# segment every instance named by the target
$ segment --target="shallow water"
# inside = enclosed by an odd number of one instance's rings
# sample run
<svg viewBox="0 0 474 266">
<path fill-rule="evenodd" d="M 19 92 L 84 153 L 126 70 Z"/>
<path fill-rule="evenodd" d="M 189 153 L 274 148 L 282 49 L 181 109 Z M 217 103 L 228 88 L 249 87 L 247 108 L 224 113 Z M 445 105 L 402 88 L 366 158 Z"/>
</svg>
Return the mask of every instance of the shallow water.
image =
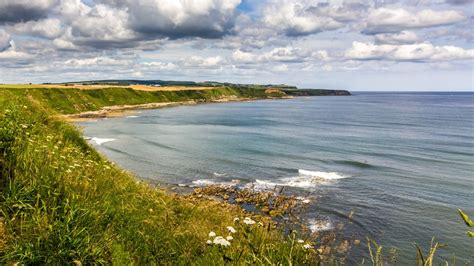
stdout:
<svg viewBox="0 0 474 266">
<path fill-rule="evenodd" d="M 414 241 L 427 247 L 433 236 L 439 241 L 448 245 L 441 253 L 445 258 L 454 253 L 460 260 L 471 258 L 474 248 L 474 242 L 465 235 L 466 228 L 455 211 L 459 207 L 474 216 L 473 196 L 474 186 L 474 93 L 356 93 L 350 97 L 312 97 L 287 100 L 272 100 L 186 106 L 144 111 L 135 116 L 80 123 L 86 136 L 98 138 L 101 145 L 96 147 L 115 162 L 143 178 L 165 183 L 197 185 L 216 183 L 230 183 L 240 180 L 239 186 L 249 186 L 259 189 L 273 189 L 275 185 L 282 185 L 288 188 L 287 192 L 317 198 L 318 203 L 312 205 L 305 217 L 315 230 L 327 230 L 340 222 L 344 223 L 343 237 L 376 238 L 388 251 L 391 246 L 399 249 L 399 262 L 403 264 L 415 257 Z M 357 261 L 365 253 L 362 247 L 353 251 Z M 351 211 L 355 211 L 352 223 L 347 216 Z"/>
</svg>

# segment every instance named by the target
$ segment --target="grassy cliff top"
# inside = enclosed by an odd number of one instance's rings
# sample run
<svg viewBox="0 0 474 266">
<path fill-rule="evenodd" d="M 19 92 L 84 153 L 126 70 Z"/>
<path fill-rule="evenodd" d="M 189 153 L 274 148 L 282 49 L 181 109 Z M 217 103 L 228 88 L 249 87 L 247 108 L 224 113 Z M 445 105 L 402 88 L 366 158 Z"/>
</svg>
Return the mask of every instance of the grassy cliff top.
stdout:
<svg viewBox="0 0 474 266">
<path fill-rule="evenodd" d="M 0 264 L 43 264 L 51 265 L 78 264 L 183 264 L 188 263 L 213 265 L 226 263 L 237 264 L 315 264 L 323 258 L 309 241 L 299 243 L 295 234 L 284 236 L 269 218 L 249 214 L 236 206 L 202 198 L 179 196 L 138 181 L 136 177 L 111 163 L 89 146 L 74 126 L 50 115 L 56 113 L 69 113 L 95 109 L 105 105 L 115 104 L 190 99 L 207 100 L 230 95 L 242 97 L 267 97 L 265 91 L 228 88 L 198 91 L 154 92 L 135 91 L 127 88 L 115 88 L 100 90 L 57 89 L 30 88 L 21 90 L 15 89 L 0 89 Z"/>
</svg>

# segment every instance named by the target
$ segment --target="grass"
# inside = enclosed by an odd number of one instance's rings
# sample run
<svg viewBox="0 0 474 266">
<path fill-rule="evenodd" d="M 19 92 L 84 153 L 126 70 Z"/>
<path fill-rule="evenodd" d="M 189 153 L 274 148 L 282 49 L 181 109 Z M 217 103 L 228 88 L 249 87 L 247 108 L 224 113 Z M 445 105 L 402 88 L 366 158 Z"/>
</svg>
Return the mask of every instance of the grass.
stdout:
<svg viewBox="0 0 474 266">
<path fill-rule="evenodd" d="M 312 264 L 322 260 L 313 249 L 305 249 L 302 244 L 295 241 L 295 235 L 284 236 L 268 218 L 251 216 L 238 207 L 229 204 L 203 199 L 186 198 L 152 187 L 109 162 L 88 145 L 74 126 L 51 116 L 51 103 L 43 100 L 54 101 L 58 97 L 83 99 L 77 95 L 71 96 L 60 93 L 56 95 L 35 91 L 29 95 L 3 94 L 0 109 L 0 171 L 1 175 L 0 222 L 0 264 L 44 264 L 61 265 L 74 263 L 91 264 L 178 264 L 191 263 L 212 265 L 225 263 L 270 264 L 278 263 L 291 264 Z M 205 244 L 212 230 L 222 237 L 229 236 L 226 226 L 232 226 L 237 230 L 229 247 Z M 242 222 L 245 217 L 251 217 L 262 224 L 247 225 Z M 61 110 L 72 111 L 64 105 L 59 105 Z M 93 97 L 85 91 L 84 98 Z M 110 99 L 100 102 L 108 105 Z M 118 94 L 116 100 L 124 97 Z"/>
<path fill-rule="evenodd" d="M 105 106 L 118 105 L 126 105 L 153 103 L 187 101 L 192 100 L 205 102 L 230 97 L 253 99 L 260 99 L 286 96 L 281 92 L 266 93 L 264 89 L 248 89 L 228 87 L 219 87 L 214 89 L 200 90 L 160 91 L 141 91 L 130 88 L 122 88 L 118 87 L 112 88 L 83 90 L 71 88 L 57 88 L 53 89 L 43 88 L 30 88 L 6 88 L 0 89 L 0 104 L 7 99 L 14 97 L 20 97 L 33 99 L 43 106 L 62 114 L 70 114 L 88 111 L 95 111 L 100 109 Z"/>
<path fill-rule="evenodd" d="M 270 95 L 263 90 L 226 88 L 204 91 L 140 92 L 125 88 L 116 88 L 95 90 L 30 88 L 0 89 L 0 264 L 45 264 L 49 265 L 82 264 L 200 264 L 216 265 L 229 264 L 274 264 L 299 265 L 338 264 L 345 260 L 319 251 L 322 244 L 306 240 L 301 244 L 296 233 L 285 234 L 267 217 L 251 215 L 235 205 L 196 197 L 185 197 L 152 187 L 111 163 L 90 147 L 74 126 L 58 118 L 57 114 L 66 114 L 99 109 L 106 105 L 144 103 L 160 101 L 177 101 L 193 99 L 203 101 L 232 96 L 254 98 L 277 97 L 281 94 Z M 385 257 L 380 246 L 368 239 L 369 265 L 397 264 L 395 255 Z M 431 248 L 426 254 L 417 246 L 416 253 L 418 258 L 413 260 L 419 265 L 432 265 L 439 245 L 433 242 Z M 227 247 L 207 243 L 211 230 L 223 238 L 230 235 L 234 238 Z M 250 217 L 257 222 L 249 226 L 243 222 L 245 217 Z M 227 230 L 228 225 L 234 227 L 237 232 L 232 234 Z"/>
</svg>

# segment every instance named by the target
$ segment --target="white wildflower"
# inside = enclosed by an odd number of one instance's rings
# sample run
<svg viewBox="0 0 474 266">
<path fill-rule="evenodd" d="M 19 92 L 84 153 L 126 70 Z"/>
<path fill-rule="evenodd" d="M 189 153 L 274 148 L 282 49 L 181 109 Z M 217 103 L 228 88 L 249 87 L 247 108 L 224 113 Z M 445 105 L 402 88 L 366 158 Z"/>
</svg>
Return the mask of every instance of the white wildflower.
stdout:
<svg viewBox="0 0 474 266">
<path fill-rule="evenodd" d="M 301 244 L 304 243 L 304 240 L 300 239 L 298 239 L 297 242 Z"/>
<path fill-rule="evenodd" d="M 212 243 L 212 241 L 211 240 L 207 240 L 206 243 L 206 244 L 211 245 Z"/>
<path fill-rule="evenodd" d="M 230 236 L 228 236 L 225 238 L 229 241 L 232 241 L 233 239 L 233 237 L 229 235 Z"/>
<path fill-rule="evenodd" d="M 237 217 L 233 219 L 233 221 L 234 223 L 239 221 L 240 219 Z"/>
<path fill-rule="evenodd" d="M 306 244 L 302 247 L 305 249 L 311 249 L 312 247 L 312 245 L 308 244 Z"/>
<path fill-rule="evenodd" d="M 311 201 L 308 199 L 304 199 L 302 202 L 306 204 L 310 203 Z"/>
<path fill-rule="evenodd" d="M 212 231 L 209 233 L 209 237 L 211 237 L 211 238 L 216 236 L 216 233 Z"/>
<path fill-rule="evenodd" d="M 231 233 L 236 233 L 237 232 L 234 227 L 230 226 L 227 226 L 228 231 Z"/>
<path fill-rule="evenodd" d="M 248 225 L 252 225 L 256 223 L 255 221 L 248 217 L 246 217 L 243 222 Z"/>
<path fill-rule="evenodd" d="M 220 236 L 217 236 L 213 241 L 214 244 L 224 246 L 230 246 L 231 243 L 227 240 Z"/>
</svg>

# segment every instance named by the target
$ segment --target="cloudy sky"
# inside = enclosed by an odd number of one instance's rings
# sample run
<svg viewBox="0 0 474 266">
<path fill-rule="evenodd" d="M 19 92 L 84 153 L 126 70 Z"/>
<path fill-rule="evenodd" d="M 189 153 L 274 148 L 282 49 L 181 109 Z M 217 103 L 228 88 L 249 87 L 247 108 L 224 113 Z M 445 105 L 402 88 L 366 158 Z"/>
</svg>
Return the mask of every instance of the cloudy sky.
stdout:
<svg viewBox="0 0 474 266">
<path fill-rule="evenodd" d="M 314 88 L 339 88 L 353 90 L 473 90 L 474 31 L 473 27 L 474 9 L 473 0 L 245 0 L 0 0 L 0 83 L 53 82 L 99 79 L 160 79 L 204 81 L 209 80 L 245 83 L 282 83 Z"/>
</svg>

